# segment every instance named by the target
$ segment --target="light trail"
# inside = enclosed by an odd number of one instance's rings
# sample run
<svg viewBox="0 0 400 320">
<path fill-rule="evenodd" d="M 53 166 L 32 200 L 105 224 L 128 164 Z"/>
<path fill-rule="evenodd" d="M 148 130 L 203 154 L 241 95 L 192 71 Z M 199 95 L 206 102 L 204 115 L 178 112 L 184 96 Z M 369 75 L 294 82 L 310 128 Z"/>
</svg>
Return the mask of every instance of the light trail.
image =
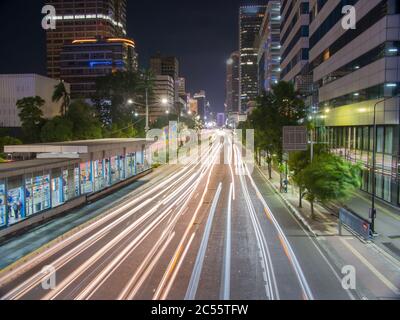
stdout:
<svg viewBox="0 0 400 320">
<path fill-rule="evenodd" d="M 196 296 L 197 291 L 200 280 L 202 269 L 203 269 L 204 261 L 208 245 L 212 226 L 216 210 L 221 192 L 222 188 L 222 183 L 220 183 L 213 201 L 212 205 L 206 225 L 199 251 L 197 256 L 192 275 L 186 295 L 184 300 L 194 300 Z"/>
<path fill-rule="evenodd" d="M 231 278 L 231 262 L 232 240 L 232 217 L 233 183 L 231 183 L 228 201 L 227 215 L 226 230 L 225 251 L 224 262 L 224 268 L 222 286 L 222 300 L 230 300 L 230 292 L 231 288 L 230 284 Z"/>
<path fill-rule="evenodd" d="M 238 151 L 237 154 L 239 166 L 238 167 L 241 185 L 242 186 L 244 198 L 250 214 L 250 218 L 254 229 L 257 242 L 260 252 L 262 260 L 261 264 L 265 271 L 263 276 L 266 282 L 266 293 L 267 297 L 271 300 L 279 300 L 279 292 L 276 279 L 271 257 L 268 245 L 266 240 L 260 223 L 257 217 L 256 211 L 252 202 L 247 186 L 245 179 L 245 172 L 243 171 L 244 163 L 240 157 L 240 153 Z"/>
<path fill-rule="evenodd" d="M 178 262 L 185 257 L 181 253 L 186 252 L 191 244 L 191 242 L 187 244 L 186 249 L 184 249 L 184 245 L 196 220 L 198 214 L 204 202 L 205 197 L 208 191 L 209 186 L 211 177 L 215 163 L 215 159 L 218 154 L 220 147 L 219 147 L 211 158 L 213 160 L 209 162 L 210 167 L 207 180 L 206 186 L 203 193 L 198 205 L 196 209 L 190 222 L 189 223 L 180 243 L 177 248 L 163 277 L 153 297 L 153 300 L 165 300 L 168 295 L 169 291 L 172 286 L 174 279 L 171 275 L 175 274 L 175 269 L 180 267 L 181 263 Z M 201 179 L 198 180 L 197 187 L 200 183 Z M 205 175 L 206 171 L 205 169 L 204 173 Z"/>
<path fill-rule="evenodd" d="M 107 226 L 103 228 L 80 244 L 76 247 L 66 253 L 50 264 L 58 270 L 105 236 L 115 227 L 126 220 L 156 199 L 176 186 L 182 181 L 188 181 L 187 176 L 194 176 L 192 172 L 199 166 L 196 158 L 191 162 L 198 164 L 194 167 L 187 166 L 180 171 L 174 174 L 152 189 L 146 191 L 141 195 L 114 211 L 100 219 L 49 249 L 4 276 L 0 280 L 0 284 L 9 281 L 19 274 L 53 255 L 67 246 L 83 237 L 91 231 L 106 223 L 115 217 L 119 215 L 129 208 L 138 204 L 134 209 L 127 212 Z M 20 299 L 27 293 L 42 282 L 47 276 L 39 272 L 5 295 L 2 299 L 7 300 Z M 209 156 L 205 151 L 201 158 L 201 163 Z M 143 200 L 156 192 L 159 193 L 149 199 Z"/>
<path fill-rule="evenodd" d="M 165 204 L 171 201 L 173 201 L 171 205 L 161 214 L 157 216 L 155 220 L 147 227 L 146 226 L 147 233 L 141 233 L 138 238 L 133 239 L 133 242 L 124 249 L 102 272 L 89 286 L 83 293 L 79 295 L 77 299 L 84 299 L 85 295 L 96 288 L 107 279 L 116 268 L 119 267 L 126 257 L 130 255 L 151 232 L 157 228 L 172 209 L 172 208 L 178 204 L 180 198 L 174 200 L 180 192 L 187 190 L 187 186 L 191 184 L 191 180 L 187 180 L 184 184 L 180 185 L 178 189 L 168 195 L 161 204 Z M 58 286 L 64 289 L 57 289 L 45 296 L 44 300 L 51 299 L 55 299 L 60 294 L 103 256 L 120 242 L 123 238 L 131 233 L 136 227 L 142 223 L 142 219 L 140 219 L 126 229 L 82 265 L 80 267 Z M 146 219 L 157 212 L 160 207 L 160 204 L 145 214 Z"/>
</svg>

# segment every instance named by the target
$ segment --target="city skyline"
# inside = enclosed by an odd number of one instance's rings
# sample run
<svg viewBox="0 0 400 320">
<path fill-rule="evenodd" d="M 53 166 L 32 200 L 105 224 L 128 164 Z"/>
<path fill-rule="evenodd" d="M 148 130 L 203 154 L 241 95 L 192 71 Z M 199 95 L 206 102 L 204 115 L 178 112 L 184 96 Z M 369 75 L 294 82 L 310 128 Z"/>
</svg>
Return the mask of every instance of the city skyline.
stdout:
<svg viewBox="0 0 400 320">
<path fill-rule="evenodd" d="M 400 9 L 399 0 L 285 0 L 200 2 L 179 0 L 152 2 L 120 0 L 60 0 L 31 2 L 10 1 L 0 6 L 3 49 L 0 53 L 0 300 L 103 300 L 152 301 L 152 309 L 143 304 L 134 314 L 140 318 L 204 315 L 235 316 L 242 312 L 249 317 L 266 310 L 277 300 L 400 300 Z"/>
<path fill-rule="evenodd" d="M 168 5 L 160 1 L 158 9 L 154 11 L 154 4 L 144 2 L 134 3 L 128 1 L 127 12 L 127 37 L 133 38 L 137 45 L 136 47 L 139 57 L 139 64 L 141 68 L 149 67 L 150 57 L 160 52 L 164 55 L 176 56 L 181 63 L 181 75 L 187 78 L 187 90 L 193 93 L 205 89 L 212 108 L 217 112 L 224 111 L 225 96 L 226 62 L 232 52 L 238 50 L 239 43 L 238 34 L 238 15 L 240 5 L 257 4 L 257 1 L 247 1 L 235 0 L 227 7 L 224 2 L 204 1 L 200 7 L 190 2 L 176 0 L 169 1 Z M 46 76 L 46 32 L 40 28 L 43 15 L 40 10 L 44 4 L 39 1 L 27 1 L 19 0 L 15 1 L 5 0 L 0 5 L 0 9 L 6 18 L 1 21 L 5 37 L 4 42 L 6 50 L 0 51 L 0 73 L 36 73 Z M 140 12 L 151 12 L 153 19 L 148 19 Z M 204 64 L 205 60 L 211 73 L 204 73 Z M 33 49 L 28 52 L 23 49 L 26 45 Z M 13 37 L 22 40 L 17 43 L 13 42 Z M 12 24 L 14 19 L 20 21 L 17 25 Z M 9 51 L 15 52 L 10 58 Z M 159 25 L 164 25 L 160 30 Z M 25 30 L 30 30 L 29 35 Z M 171 15 L 177 18 L 171 19 Z M 26 24 L 20 23 L 26 20 Z"/>
</svg>

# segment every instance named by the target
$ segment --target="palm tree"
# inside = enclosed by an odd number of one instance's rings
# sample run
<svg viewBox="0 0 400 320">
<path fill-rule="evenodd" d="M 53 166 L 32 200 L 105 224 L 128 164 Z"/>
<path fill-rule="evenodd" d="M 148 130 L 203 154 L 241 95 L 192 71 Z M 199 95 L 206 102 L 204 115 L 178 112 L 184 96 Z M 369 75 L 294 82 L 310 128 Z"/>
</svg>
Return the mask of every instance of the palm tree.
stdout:
<svg viewBox="0 0 400 320">
<path fill-rule="evenodd" d="M 60 81 L 54 88 L 54 92 L 52 97 L 52 101 L 57 103 L 61 100 L 62 100 L 60 113 L 63 118 L 67 114 L 68 108 L 70 104 L 71 99 L 70 98 L 70 94 L 66 89 L 64 81 Z"/>
</svg>

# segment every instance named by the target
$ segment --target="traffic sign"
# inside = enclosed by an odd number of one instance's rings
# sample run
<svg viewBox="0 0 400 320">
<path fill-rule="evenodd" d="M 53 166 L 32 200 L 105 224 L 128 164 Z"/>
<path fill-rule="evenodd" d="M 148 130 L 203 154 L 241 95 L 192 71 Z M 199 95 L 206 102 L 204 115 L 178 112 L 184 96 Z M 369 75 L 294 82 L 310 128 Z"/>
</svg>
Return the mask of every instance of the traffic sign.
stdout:
<svg viewBox="0 0 400 320">
<path fill-rule="evenodd" d="M 300 151 L 308 151 L 308 134 L 306 126 L 287 126 L 283 128 L 283 152 Z"/>
</svg>

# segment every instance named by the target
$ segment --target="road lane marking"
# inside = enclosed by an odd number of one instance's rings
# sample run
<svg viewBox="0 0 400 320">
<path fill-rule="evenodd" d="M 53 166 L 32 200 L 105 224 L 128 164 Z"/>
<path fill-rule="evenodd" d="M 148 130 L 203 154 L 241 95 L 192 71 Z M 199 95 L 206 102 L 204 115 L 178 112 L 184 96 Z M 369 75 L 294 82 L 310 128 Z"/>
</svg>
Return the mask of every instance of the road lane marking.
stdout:
<svg viewBox="0 0 400 320">
<path fill-rule="evenodd" d="M 164 293 L 162 297 L 162 300 L 166 300 L 167 296 L 170 291 L 180 269 L 185 259 L 190 248 L 195 237 L 196 233 L 194 232 L 190 238 L 186 247 L 182 254 L 182 256 L 177 265 L 176 268 L 173 269 L 173 272 L 171 276 L 171 280 L 168 284 Z"/>
<path fill-rule="evenodd" d="M 231 286 L 230 288 L 231 274 L 231 261 L 232 239 L 232 201 L 233 187 L 233 183 L 231 183 L 228 201 L 227 218 L 226 232 L 225 251 L 224 267 L 223 280 L 223 289 L 222 300 L 230 300 L 230 294 Z"/>
<path fill-rule="evenodd" d="M 335 277 L 338 281 L 340 284 L 342 280 L 338 273 L 332 264 L 325 255 L 320 248 L 313 237 L 311 237 L 309 233 L 293 214 L 292 214 L 290 210 L 288 210 L 286 205 L 278 196 L 277 198 L 280 203 L 281 203 L 284 208 L 286 208 L 289 215 L 293 220 L 300 228 L 311 242 L 317 251 L 321 256 L 332 272 Z M 264 179 L 268 184 L 272 184 L 271 183 L 264 173 L 261 171 L 259 167 L 257 167 L 259 172 Z M 347 294 L 351 300 L 355 300 L 355 297 L 351 291 L 346 291 Z M 265 203 L 265 200 L 262 196 L 262 198 Z M 273 190 L 271 186 L 271 190 Z"/>
<path fill-rule="evenodd" d="M 340 238 L 341 242 L 362 262 L 382 283 L 394 293 L 397 295 L 400 295 L 400 290 L 386 277 L 378 270 L 363 256 L 353 247 L 344 239 Z"/>
<path fill-rule="evenodd" d="M 212 226 L 214 219 L 216 210 L 222 189 L 222 183 L 220 183 L 213 201 L 212 205 L 206 225 L 203 237 L 198 254 L 196 260 L 193 272 L 191 277 L 186 295 L 184 300 L 195 300 L 197 292 L 203 266 L 211 232 Z"/>
<path fill-rule="evenodd" d="M 313 300 L 314 298 L 311 290 L 305 276 L 303 271 L 293 250 L 289 242 L 275 217 L 273 213 L 270 209 L 264 198 L 261 195 L 261 193 L 255 183 L 253 178 L 248 169 L 247 165 L 242 161 L 245 170 L 253 188 L 256 192 L 257 196 L 262 203 L 264 207 L 269 211 L 274 226 L 280 236 L 281 234 L 282 239 L 286 245 L 289 254 L 292 258 L 292 265 L 301 287 L 301 288 L 306 295 L 308 300 Z"/>
<path fill-rule="evenodd" d="M 245 180 L 243 161 L 240 157 L 240 152 L 235 152 L 237 159 L 238 163 L 240 163 L 239 170 L 238 174 L 239 174 L 241 186 L 242 186 L 244 198 L 250 214 L 250 217 L 255 234 L 256 239 L 259 250 L 261 267 L 264 269 L 263 274 L 264 279 L 266 279 L 266 294 L 269 300 L 280 300 L 279 291 L 275 275 L 274 268 L 272 262 L 270 251 L 259 221 L 252 201 L 247 187 L 247 183 Z"/>
</svg>

